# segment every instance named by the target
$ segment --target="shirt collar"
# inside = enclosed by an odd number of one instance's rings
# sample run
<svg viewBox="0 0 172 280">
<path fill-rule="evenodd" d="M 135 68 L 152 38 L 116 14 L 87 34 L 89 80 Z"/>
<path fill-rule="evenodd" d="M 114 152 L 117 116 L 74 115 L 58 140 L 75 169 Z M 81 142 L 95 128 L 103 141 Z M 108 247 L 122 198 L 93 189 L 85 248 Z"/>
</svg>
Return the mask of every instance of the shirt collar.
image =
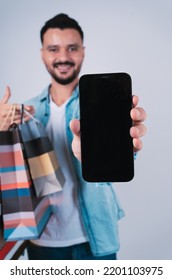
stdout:
<svg viewBox="0 0 172 280">
<path fill-rule="evenodd" d="M 40 96 L 40 101 L 45 101 L 43 100 L 48 99 L 49 102 L 50 100 L 49 95 L 49 91 L 51 84 L 45 88 Z M 73 91 L 72 95 L 71 96 L 71 100 L 72 100 L 78 97 L 79 93 L 79 86 L 77 85 Z"/>
</svg>

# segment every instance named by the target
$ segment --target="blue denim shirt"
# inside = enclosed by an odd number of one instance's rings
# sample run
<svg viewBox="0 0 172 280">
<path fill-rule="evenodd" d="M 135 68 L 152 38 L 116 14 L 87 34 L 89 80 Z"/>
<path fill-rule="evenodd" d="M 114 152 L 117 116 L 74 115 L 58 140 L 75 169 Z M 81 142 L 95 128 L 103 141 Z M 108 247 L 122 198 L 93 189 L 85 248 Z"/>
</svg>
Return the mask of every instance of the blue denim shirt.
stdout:
<svg viewBox="0 0 172 280">
<path fill-rule="evenodd" d="M 68 142 L 69 149 L 71 156 L 74 168 L 78 182 L 78 197 L 82 220 L 87 233 L 91 248 L 92 252 L 95 256 L 101 256 L 111 254 L 117 252 L 119 249 L 119 244 L 118 227 L 117 223 L 119 218 L 123 217 L 124 213 L 120 207 L 114 190 L 114 186 L 110 183 L 89 183 L 85 181 L 82 177 L 81 172 L 81 164 L 74 156 L 71 148 L 71 144 L 73 137 L 72 133 L 69 126 L 70 121 L 75 118 L 79 119 L 79 109 L 78 86 L 74 91 L 66 107 L 66 130 Z M 46 126 L 48 122 L 50 114 L 49 97 L 49 86 L 42 93 L 42 94 L 28 101 L 27 100 L 27 104 L 34 106 L 36 111 L 35 116 Z"/>
</svg>

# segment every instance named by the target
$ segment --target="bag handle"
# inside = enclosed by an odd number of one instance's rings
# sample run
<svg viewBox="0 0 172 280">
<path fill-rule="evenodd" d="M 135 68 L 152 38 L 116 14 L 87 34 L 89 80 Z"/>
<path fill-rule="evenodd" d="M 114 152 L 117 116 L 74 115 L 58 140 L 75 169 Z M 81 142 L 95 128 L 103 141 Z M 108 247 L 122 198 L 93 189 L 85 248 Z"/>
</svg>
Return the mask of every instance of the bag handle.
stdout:
<svg viewBox="0 0 172 280">
<path fill-rule="evenodd" d="M 19 105 L 22 107 L 20 107 L 21 117 L 21 122 L 23 125 L 24 121 L 24 104 Z"/>
<path fill-rule="evenodd" d="M 24 124 L 25 123 L 24 118 L 24 114 L 26 114 L 33 120 L 38 123 L 39 123 L 41 122 L 32 115 L 24 108 L 24 104 L 22 104 L 20 105 L 21 119 L 21 123 Z"/>
<path fill-rule="evenodd" d="M 10 125 L 12 125 L 14 121 L 14 117 L 16 109 L 16 104 L 13 104 L 11 108 L 12 109 L 8 111 L 8 113 L 5 118 L 1 126 L 0 127 L 0 131 L 2 131 L 4 127 L 7 122 L 7 120 L 10 116 L 11 114 L 11 118 Z"/>
</svg>

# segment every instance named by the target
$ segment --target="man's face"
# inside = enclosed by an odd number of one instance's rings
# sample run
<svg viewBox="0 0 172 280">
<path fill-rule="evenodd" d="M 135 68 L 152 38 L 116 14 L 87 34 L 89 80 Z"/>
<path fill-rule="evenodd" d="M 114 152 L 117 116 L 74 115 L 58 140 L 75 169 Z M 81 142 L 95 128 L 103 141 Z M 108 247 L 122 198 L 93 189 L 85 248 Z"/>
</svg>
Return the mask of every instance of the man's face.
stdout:
<svg viewBox="0 0 172 280">
<path fill-rule="evenodd" d="M 82 40 L 78 31 L 74 29 L 66 29 L 62 30 L 57 28 L 51 28 L 53 29 L 48 29 L 44 35 L 43 39 L 42 58 L 45 65 L 48 71 L 52 77 L 56 82 L 61 84 L 66 85 L 72 82 L 76 79 L 78 79 L 78 75 L 80 71 L 82 64 L 84 56 L 84 49 L 83 45 Z"/>
</svg>

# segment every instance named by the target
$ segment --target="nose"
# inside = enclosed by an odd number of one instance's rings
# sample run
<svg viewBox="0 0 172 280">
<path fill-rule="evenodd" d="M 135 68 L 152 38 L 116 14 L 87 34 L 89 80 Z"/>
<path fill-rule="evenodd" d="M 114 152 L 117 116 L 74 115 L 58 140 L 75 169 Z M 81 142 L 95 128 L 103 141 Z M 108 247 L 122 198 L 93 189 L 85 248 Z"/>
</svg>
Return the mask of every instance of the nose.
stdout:
<svg viewBox="0 0 172 280">
<path fill-rule="evenodd" d="M 65 49 L 67 48 L 60 48 L 60 49 L 58 53 L 58 57 L 60 61 L 66 61 L 68 59 L 69 55 L 67 50 Z"/>
</svg>

